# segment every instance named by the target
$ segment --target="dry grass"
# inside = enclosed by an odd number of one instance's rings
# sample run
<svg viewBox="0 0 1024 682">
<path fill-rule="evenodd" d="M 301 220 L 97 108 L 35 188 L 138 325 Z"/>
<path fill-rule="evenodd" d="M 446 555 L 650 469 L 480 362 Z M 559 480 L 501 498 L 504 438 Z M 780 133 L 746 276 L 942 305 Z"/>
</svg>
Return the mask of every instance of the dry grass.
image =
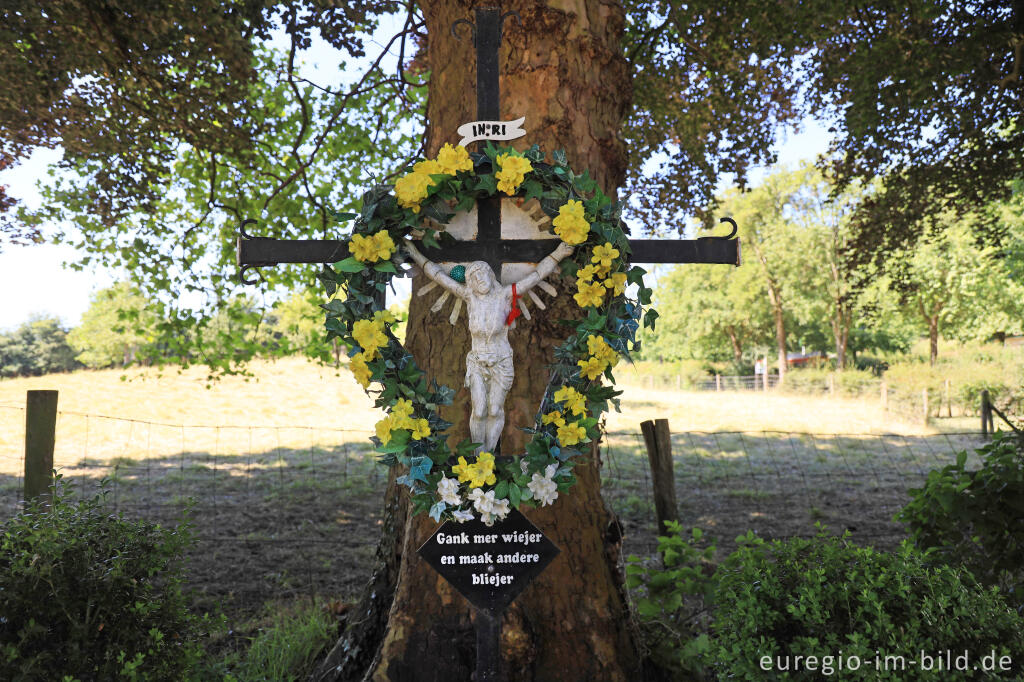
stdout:
<svg viewBox="0 0 1024 682">
<path fill-rule="evenodd" d="M 271 362 L 254 362 L 251 377 L 228 377 L 209 384 L 203 368 L 154 370 L 102 370 L 0 381 L 0 473 L 17 474 L 21 469 L 25 391 L 33 389 L 55 389 L 60 392 L 56 466 L 70 467 L 84 460 L 138 460 L 185 452 L 224 455 L 317 447 L 362 439 L 380 416 L 347 371 L 318 366 L 298 357 Z M 609 430 L 637 432 L 642 420 L 667 417 L 674 431 L 751 431 L 770 430 L 821 433 L 895 433 L 905 435 L 929 435 L 937 432 L 932 428 L 902 421 L 868 400 L 786 395 L 755 392 L 694 393 L 639 387 L 635 376 L 623 376 L 622 412 L 608 414 Z"/>
</svg>

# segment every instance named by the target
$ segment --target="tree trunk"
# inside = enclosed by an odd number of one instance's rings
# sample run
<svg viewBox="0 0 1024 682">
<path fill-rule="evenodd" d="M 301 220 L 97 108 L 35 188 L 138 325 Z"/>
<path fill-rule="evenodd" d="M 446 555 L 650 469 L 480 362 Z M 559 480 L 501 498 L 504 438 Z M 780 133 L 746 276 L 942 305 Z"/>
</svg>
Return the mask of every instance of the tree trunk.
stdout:
<svg viewBox="0 0 1024 682">
<path fill-rule="evenodd" d="M 931 366 L 934 366 L 937 359 L 938 349 L 938 336 L 939 324 L 938 315 L 931 316 L 927 319 L 929 338 L 929 361 Z"/>
<path fill-rule="evenodd" d="M 742 347 L 735 329 L 732 325 L 725 326 L 725 331 L 730 341 L 733 351 L 735 364 L 739 365 L 742 361 Z"/>
<path fill-rule="evenodd" d="M 589 464 L 576 467 L 577 485 L 553 505 L 526 514 L 561 550 L 559 557 L 513 602 L 504 619 L 501 642 L 503 678 L 521 680 L 633 680 L 641 677 L 634 631 L 618 566 L 620 527 L 601 499 L 597 449 Z M 574 170 L 586 170 L 612 195 L 624 177 L 626 154 L 617 134 L 629 102 L 630 81 L 619 47 L 625 17 L 620 4 L 595 0 L 566 1 L 547 5 L 520 0 L 501 3 L 502 12 L 518 11 L 522 23 L 507 18 L 500 53 L 502 120 L 526 116 L 527 136 L 514 142 L 521 150 L 536 142 L 548 153 L 564 148 Z M 475 662 L 474 617 L 467 602 L 415 553 L 437 526 L 428 516 L 409 517 L 406 489 L 394 485 L 393 476 L 387 495 L 383 535 L 377 553 L 378 565 L 359 605 L 353 609 L 345 632 L 315 676 L 315 680 L 470 680 Z M 446 142 L 458 142 L 457 126 L 476 119 L 474 49 L 468 30 L 460 42 L 450 33 L 453 21 L 474 18 L 471 2 L 424 2 L 429 41 L 427 62 L 431 73 L 428 110 L 427 150 L 432 156 Z M 514 351 L 515 381 L 506 401 L 507 422 L 502 438 L 503 454 L 522 453 L 525 439 L 519 428 L 531 423 L 546 386 L 553 348 L 563 340 L 567 330 L 556 321 L 580 315 L 565 283 L 553 278 L 561 293 L 544 311 L 532 307 L 532 321 L 520 317 L 509 336 Z M 444 416 L 453 423 L 451 444 L 468 437 L 469 396 L 463 385 L 466 355 L 470 345 L 464 314 L 455 326 L 448 325 L 449 310 L 429 311 L 437 293 L 422 297 L 412 294 L 406 345 L 429 376 L 459 391 Z M 412 286 L 417 291 L 426 281 L 418 276 Z"/>
</svg>

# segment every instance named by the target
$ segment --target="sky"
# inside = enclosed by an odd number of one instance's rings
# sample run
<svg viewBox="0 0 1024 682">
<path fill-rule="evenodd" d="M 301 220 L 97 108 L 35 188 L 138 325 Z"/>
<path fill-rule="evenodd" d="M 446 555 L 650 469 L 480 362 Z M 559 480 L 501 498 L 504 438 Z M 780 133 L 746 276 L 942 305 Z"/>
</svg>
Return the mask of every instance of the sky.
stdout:
<svg viewBox="0 0 1024 682">
<path fill-rule="evenodd" d="M 9 331 L 35 316 L 57 316 L 66 327 L 77 326 L 93 294 L 119 280 L 128 278 L 129 274 L 102 267 L 93 267 L 80 271 L 69 269 L 68 264 L 77 261 L 81 254 L 67 244 L 36 244 L 27 246 L 4 245 L 0 254 L 0 331 Z M 61 158 L 60 150 L 39 150 L 15 168 L 0 172 L 0 185 L 7 185 L 9 193 L 30 208 L 38 207 L 42 199 L 36 185 L 47 178 L 47 169 Z M 816 121 L 809 119 L 803 122 L 799 133 L 787 132 L 781 134 L 776 143 L 779 164 L 793 166 L 804 160 L 812 160 L 826 149 L 829 139 L 828 131 Z M 334 52 L 328 47 L 314 45 L 306 60 L 308 71 L 302 75 L 321 82 Z M 766 174 L 767 168 L 750 174 L 754 185 Z M 393 26 L 383 25 L 378 35 L 392 35 Z"/>
</svg>

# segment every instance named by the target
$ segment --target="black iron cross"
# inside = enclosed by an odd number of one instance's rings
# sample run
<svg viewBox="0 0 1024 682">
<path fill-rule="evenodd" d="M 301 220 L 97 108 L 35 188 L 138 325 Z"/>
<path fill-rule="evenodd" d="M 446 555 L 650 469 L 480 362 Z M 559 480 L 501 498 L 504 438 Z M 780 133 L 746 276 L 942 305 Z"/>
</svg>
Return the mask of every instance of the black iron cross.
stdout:
<svg viewBox="0 0 1024 682">
<path fill-rule="evenodd" d="M 503 239 L 501 235 L 501 197 L 495 196 L 477 200 L 478 218 L 476 239 L 435 248 L 421 247 L 425 257 L 436 262 L 468 262 L 480 260 L 488 263 L 500 279 L 502 264 L 514 262 L 536 263 L 552 252 L 559 241 L 554 239 Z M 332 263 L 345 259 L 349 254 L 346 240 L 281 240 L 259 237 L 254 239 L 244 232 L 244 222 L 238 242 L 238 261 L 242 283 L 255 283 L 244 279 L 244 273 L 250 268 L 287 263 Z M 511 13 L 502 15 L 498 9 L 477 8 L 475 26 L 466 20 L 459 20 L 451 29 L 457 35 L 458 24 L 465 23 L 472 27 L 477 58 L 477 96 L 478 116 L 480 120 L 497 121 L 500 115 L 499 106 L 498 50 L 501 40 L 502 23 Z M 630 261 L 636 263 L 704 263 L 740 265 L 739 239 L 734 239 L 736 231 L 733 222 L 733 231 L 727 237 L 705 237 L 692 240 L 629 240 L 632 255 Z"/>
</svg>

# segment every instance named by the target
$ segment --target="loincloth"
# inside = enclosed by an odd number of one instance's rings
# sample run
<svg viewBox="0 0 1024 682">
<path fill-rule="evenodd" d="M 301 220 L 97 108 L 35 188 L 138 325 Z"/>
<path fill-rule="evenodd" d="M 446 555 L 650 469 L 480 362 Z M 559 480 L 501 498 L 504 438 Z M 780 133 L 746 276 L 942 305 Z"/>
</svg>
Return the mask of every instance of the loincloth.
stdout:
<svg viewBox="0 0 1024 682">
<path fill-rule="evenodd" d="M 484 352 L 480 353 L 471 350 L 466 357 L 466 371 L 465 386 L 470 387 L 470 374 L 478 374 L 484 379 L 485 383 L 492 384 L 497 383 L 503 390 L 507 391 L 511 388 L 514 376 L 513 357 L 510 349 L 507 353 Z"/>
</svg>

